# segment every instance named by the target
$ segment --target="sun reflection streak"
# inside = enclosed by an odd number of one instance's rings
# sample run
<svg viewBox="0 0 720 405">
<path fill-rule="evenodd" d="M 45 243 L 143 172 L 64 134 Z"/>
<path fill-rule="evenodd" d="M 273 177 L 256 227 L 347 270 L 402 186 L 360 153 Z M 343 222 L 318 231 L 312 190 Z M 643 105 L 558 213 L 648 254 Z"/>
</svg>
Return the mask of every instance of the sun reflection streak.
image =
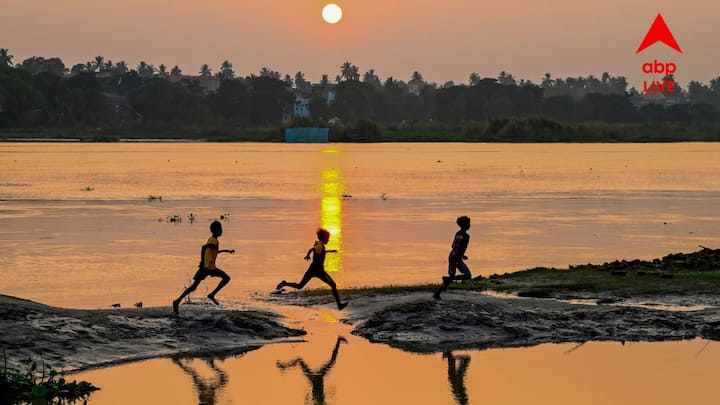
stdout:
<svg viewBox="0 0 720 405">
<path fill-rule="evenodd" d="M 342 173 L 336 168 L 321 169 L 321 183 L 319 188 L 321 193 L 320 210 L 320 225 L 331 233 L 331 237 L 327 247 L 328 250 L 337 249 L 337 253 L 327 254 L 325 262 L 325 268 L 328 273 L 338 273 L 342 271 L 342 257 L 343 253 L 342 246 L 342 202 L 341 197 L 344 192 L 344 186 L 342 182 Z M 337 157 L 338 149 L 327 149 L 322 152 L 331 153 Z M 335 280 L 338 285 L 342 285 L 342 280 Z"/>
</svg>

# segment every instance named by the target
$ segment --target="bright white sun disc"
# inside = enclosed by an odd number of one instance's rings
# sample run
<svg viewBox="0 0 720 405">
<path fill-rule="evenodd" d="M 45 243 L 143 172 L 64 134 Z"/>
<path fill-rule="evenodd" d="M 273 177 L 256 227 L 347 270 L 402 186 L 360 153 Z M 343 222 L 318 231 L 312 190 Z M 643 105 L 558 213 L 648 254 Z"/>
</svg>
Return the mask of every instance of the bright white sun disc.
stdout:
<svg viewBox="0 0 720 405">
<path fill-rule="evenodd" d="M 339 22 L 342 17 L 342 9 L 338 5 L 334 4 L 327 4 L 322 11 L 322 16 L 324 20 L 328 23 L 333 24 Z"/>
</svg>

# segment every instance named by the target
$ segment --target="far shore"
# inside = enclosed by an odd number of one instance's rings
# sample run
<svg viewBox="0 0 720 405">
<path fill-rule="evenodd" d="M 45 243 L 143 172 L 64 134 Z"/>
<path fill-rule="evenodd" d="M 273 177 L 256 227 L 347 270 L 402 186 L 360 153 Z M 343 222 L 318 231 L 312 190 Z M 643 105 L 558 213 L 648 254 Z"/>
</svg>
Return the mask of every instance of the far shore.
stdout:
<svg viewBox="0 0 720 405">
<path fill-rule="evenodd" d="M 535 117 L 499 119 L 507 124 L 503 129 L 496 131 L 489 127 L 488 122 L 469 122 L 453 124 L 439 123 L 432 125 L 425 123 L 404 125 L 398 124 L 383 124 L 365 121 L 331 128 L 328 141 L 335 143 L 430 142 L 505 143 L 657 143 L 680 142 L 720 142 L 720 125 L 698 125 L 668 122 L 660 124 L 642 123 L 574 122 L 561 123 Z M 251 127 L 177 126 L 142 127 L 52 128 L 6 128 L 0 131 L 0 142 L 217 142 L 285 142 L 284 127 L 278 123 L 274 125 Z"/>
</svg>

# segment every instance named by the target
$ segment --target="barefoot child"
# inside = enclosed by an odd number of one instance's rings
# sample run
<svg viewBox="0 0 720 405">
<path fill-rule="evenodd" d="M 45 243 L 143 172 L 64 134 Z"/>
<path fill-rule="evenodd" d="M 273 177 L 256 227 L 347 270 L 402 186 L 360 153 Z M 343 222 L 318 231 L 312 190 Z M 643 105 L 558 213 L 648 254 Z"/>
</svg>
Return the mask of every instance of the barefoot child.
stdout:
<svg viewBox="0 0 720 405">
<path fill-rule="evenodd" d="M 312 251 L 312 262 L 302 279 L 299 283 L 291 283 L 283 280 L 275 287 L 279 290 L 286 286 L 297 289 L 301 289 L 309 282 L 311 278 L 316 277 L 330 286 L 338 308 L 340 310 L 347 306 L 347 302 L 343 303 L 340 300 L 336 285 L 334 281 L 324 268 L 324 262 L 326 253 L 334 253 L 338 250 L 326 250 L 325 247 L 329 240 L 330 234 L 328 231 L 322 228 L 318 228 L 317 233 L 318 238 L 313 247 L 309 249 L 304 259 L 309 260 Z"/>
<path fill-rule="evenodd" d="M 230 277 L 223 271 L 216 267 L 215 263 L 218 253 L 227 253 L 234 254 L 234 249 L 228 250 L 219 250 L 219 243 L 218 239 L 223 233 L 221 222 L 217 221 L 211 223 L 210 228 L 212 235 L 201 249 L 201 258 L 198 269 L 193 278 L 193 284 L 188 287 L 177 299 L 173 301 L 173 312 L 177 314 L 179 311 L 179 305 L 183 298 L 193 292 L 202 281 L 209 276 L 214 277 L 220 277 L 221 280 L 217 287 L 207 296 L 212 302 L 219 305 L 219 302 L 215 299 L 215 295 L 230 281 Z"/>
<path fill-rule="evenodd" d="M 443 282 L 438 290 L 434 293 L 433 297 L 438 300 L 441 299 L 440 295 L 449 285 L 453 280 L 470 280 L 472 276 L 468 267 L 464 262 L 467 258 L 465 254 L 469 241 L 470 237 L 467 231 L 471 226 L 469 217 L 465 216 L 457 217 L 456 223 L 461 228 L 455 235 L 452 245 L 452 249 L 448 259 L 448 276 L 442 276 Z M 463 274 L 456 276 L 456 269 Z"/>
</svg>

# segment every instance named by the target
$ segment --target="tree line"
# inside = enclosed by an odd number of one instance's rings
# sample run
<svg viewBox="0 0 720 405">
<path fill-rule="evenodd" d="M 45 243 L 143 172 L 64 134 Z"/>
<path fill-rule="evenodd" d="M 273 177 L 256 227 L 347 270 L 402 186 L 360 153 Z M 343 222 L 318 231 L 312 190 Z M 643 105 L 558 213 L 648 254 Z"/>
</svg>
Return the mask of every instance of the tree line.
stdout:
<svg viewBox="0 0 720 405">
<path fill-rule="evenodd" d="M 106 130 L 130 131 L 135 129 L 214 128 L 235 130 L 256 126 L 279 126 L 292 111 L 297 98 L 308 100 L 310 119 L 296 120 L 297 125 L 327 125 L 336 118 L 345 125 L 370 122 L 380 126 L 395 128 L 419 123 L 440 128 L 470 123 L 534 117 L 562 123 L 600 122 L 607 123 L 647 123 L 666 122 L 699 125 L 720 123 L 720 76 L 706 84 L 691 80 L 686 89 L 678 87 L 676 93 L 666 94 L 664 103 L 646 103 L 634 88 L 630 88 L 625 78 L 604 73 L 600 77 L 554 78 L 548 73 L 538 83 L 516 78 L 504 71 L 491 78 L 484 78 L 477 73 L 471 73 L 466 83 L 428 83 L 417 70 L 405 81 L 392 77 L 382 79 L 371 69 L 362 74 L 358 67 L 349 62 L 344 63 L 332 81 L 326 74 L 319 83 L 309 83 L 302 71 L 290 76 L 264 67 L 256 74 L 238 76 L 229 61 L 222 62 L 215 74 L 210 66 L 203 64 L 195 75 L 184 75 L 179 67 L 157 66 L 142 61 L 133 69 L 123 61 L 113 62 L 99 56 L 90 61 L 67 68 L 59 58 L 32 57 L 14 65 L 9 50 L 2 48 L 0 52 L 0 129 L 35 128 L 98 128 Z M 217 88 L 210 91 L 198 81 L 197 77 L 217 80 Z"/>
</svg>

